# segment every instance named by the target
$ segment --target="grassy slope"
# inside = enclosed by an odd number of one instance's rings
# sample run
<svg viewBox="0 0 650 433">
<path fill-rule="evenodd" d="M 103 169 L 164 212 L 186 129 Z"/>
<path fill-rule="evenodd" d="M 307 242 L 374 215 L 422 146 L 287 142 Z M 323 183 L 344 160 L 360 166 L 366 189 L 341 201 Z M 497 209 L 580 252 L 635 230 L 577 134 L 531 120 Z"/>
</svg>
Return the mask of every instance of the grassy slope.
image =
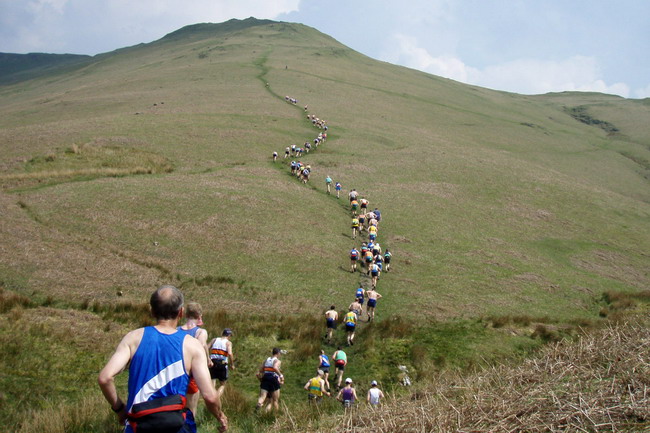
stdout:
<svg viewBox="0 0 650 433">
<path fill-rule="evenodd" d="M 602 95 L 566 94 L 528 97 L 475 88 L 369 59 L 304 26 L 278 23 L 247 28 L 236 23 L 211 35 L 209 26 L 190 28 L 155 43 L 118 51 L 72 73 L 0 88 L 1 199 L 6 216 L 0 224 L 0 277 L 5 287 L 33 297 L 80 302 L 86 298 L 114 303 L 116 289 L 124 290 L 126 301 L 142 302 L 156 284 L 212 277 L 187 293 L 208 308 L 263 313 L 267 311 L 316 313 L 331 303 L 346 306 L 360 277 L 344 272 L 350 247 L 349 218 L 341 203 L 323 193 L 326 174 L 342 182 L 345 191 L 355 187 L 384 212 L 380 241 L 395 253 L 395 273 L 385 276 L 378 289 L 385 295 L 379 315 L 397 314 L 407 318 L 444 318 L 523 314 L 563 321 L 594 316 L 598 308 L 595 299 L 606 289 L 634 291 L 648 286 L 650 192 L 642 163 L 648 160 L 648 104 Z M 331 124 L 330 139 L 317 153 L 306 157 L 315 170 L 311 186 L 303 187 L 288 176 L 286 166 L 270 163 L 270 154 L 316 136 L 300 107 L 304 104 Z M 621 134 L 610 137 L 601 129 L 575 121 L 563 108 L 587 105 L 592 116 L 616 124 Z M 143 164 L 153 175 L 106 177 L 112 169 L 134 170 Z M 421 339 L 434 348 L 437 334 L 424 334 Z M 285 94 L 299 99 L 299 108 L 284 103 Z M 484 336 L 498 351 L 500 336 Z M 449 334 L 470 338 L 462 326 Z M 480 340 L 465 347 L 481 347 Z"/>
</svg>

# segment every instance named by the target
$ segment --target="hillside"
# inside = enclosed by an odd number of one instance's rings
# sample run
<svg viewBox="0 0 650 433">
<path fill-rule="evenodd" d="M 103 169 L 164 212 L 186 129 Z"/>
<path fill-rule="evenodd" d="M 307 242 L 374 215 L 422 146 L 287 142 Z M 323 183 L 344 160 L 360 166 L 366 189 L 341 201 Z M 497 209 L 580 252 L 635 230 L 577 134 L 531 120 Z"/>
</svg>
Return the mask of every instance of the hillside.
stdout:
<svg viewBox="0 0 650 433">
<path fill-rule="evenodd" d="M 36 53 L 22 54 L 0 53 L 0 85 L 14 83 L 58 72 L 65 72 L 70 69 L 65 69 L 66 66 L 77 65 L 90 60 L 90 56 L 67 54 L 56 54 Z"/>
<path fill-rule="evenodd" d="M 389 324 L 366 334 L 401 349 L 384 374 L 400 362 L 417 367 L 468 366 L 485 358 L 522 355 L 541 343 L 529 337 L 536 322 L 561 328 L 598 319 L 605 291 L 637 292 L 650 286 L 650 103 L 607 95 L 574 93 L 525 96 L 482 89 L 371 59 L 304 25 L 252 20 L 188 26 L 157 41 L 97 56 L 65 72 L 0 87 L 0 198 L 3 214 L 0 224 L 0 281 L 5 291 L 24 300 L 3 303 L 2 342 L 10 342 L 18 304 L 27 305 L 27 315 L 45 314 L 52 328 L 70 327 L 66 314 L 103 322 L 106 345 L 91 363 L 98 366 L 109 353 L 124 326 L 137 326 L 147 318 L 129 317 L 162 282 L 176 284 L 213 314 L 210 333 L 234 322 L 243 330 L 236 345 L 252 357 L 249 369 L 276 340 L 310 357 L 321 345 L 297 335 L 300 319 L 307 323 L 333 303 L 343 310 L 364 278 L 348 272 L 348 252 L 353 245 L 345 196 L 354 187 L 383 211 L 379 242 L 394 253 L 393 272 L 382 277 L 377 290 L 384 295 L 377 320 L 398 316 L 405 327 Z M 290 177 L 286 161 L 271 162 L 271 153 L 314 138 L 318 132 L 305 117 L 303 105 L 330 125 L 328 141 L 305 159 L 314 169 L 307 187 Z M 343 184 L 343 200 L 325 194 L 326 175 Z M 370 345 L 358 349 L 370 366 L 380 364 Z M 311 373 L 312 365 L 295 359 L 296 376 Z M 256 385 L 243 375 L 234 377 L 249 391 Z M 23 387 L 42 380 L 39 372 L 31 372 Z M 72 359 L 83 358 L 83 352 L 70 343 Z M 359 364 L 349 374 L 368 375 L 367 368 Z M 28 350 L 14 341 L 16 358 Z M 297 107 L 285 102 L 285 94 L 298 99 Z M 86 386 L 92 378 L 82 377 L 78 386 Z M 509 323 L 505 330 L 491 326 L 495 323 Z M 0 369 L 9 372 L 11 356 Z M 301 376 L 289 386 L 300 388 Z"/>
</svg>

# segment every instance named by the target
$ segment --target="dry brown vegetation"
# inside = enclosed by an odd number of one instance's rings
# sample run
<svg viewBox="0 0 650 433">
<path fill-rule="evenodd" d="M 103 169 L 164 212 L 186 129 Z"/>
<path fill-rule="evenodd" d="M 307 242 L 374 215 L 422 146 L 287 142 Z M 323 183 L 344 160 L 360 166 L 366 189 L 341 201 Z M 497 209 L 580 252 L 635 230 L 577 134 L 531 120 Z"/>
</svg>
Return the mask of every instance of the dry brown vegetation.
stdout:
<svg viewBox="0 0 650 433">
<path fill-rule="evenodd" d="M 407 397 L 391 400 L 379 412 L 362 409 L 338 418 L 336 432 L 486 432 L 633 432 L 650 431 L 650 335 L 647 318 L 634 317 L 622 323 L 582 335 L 578 340 L 571 342 L 564 341 L 547 346 L 539 356 L 528 360 L 515 367 L 502 365 L 467 375 L 446 373 L 438 377 L 433 385 L 410 393 Z M 292 430 L 292 420 L 283 420 L 277 424 L 281 431 Z M 322 420 L 319 428 L 306 428 L 310 431 L 333 431 L 331 425 L 323 426 Z"/>
</svg>

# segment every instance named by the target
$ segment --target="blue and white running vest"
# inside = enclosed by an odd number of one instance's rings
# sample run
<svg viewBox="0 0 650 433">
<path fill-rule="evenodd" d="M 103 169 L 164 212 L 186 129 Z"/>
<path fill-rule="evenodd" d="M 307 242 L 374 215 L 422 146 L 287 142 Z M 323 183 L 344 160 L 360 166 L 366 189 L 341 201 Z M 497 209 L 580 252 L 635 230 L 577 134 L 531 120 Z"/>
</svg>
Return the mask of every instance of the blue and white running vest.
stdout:
<svg viewBox="0 0 650 433">
<path fill-rule="evenodd" d="M 179 394 L 185 396 L 189 381 L 189 377 L 185 369 L 183 357 L 183 342 L 187 332 L 176 332 L 170 335 L 161 333 L 154 326 L 144 327 L 144 333 L 141 341 L 130 363 L 129 372 L 127 409 L 130 411 L 133 405 L 157 398 Z M 131 431 L 127 428 L 127 432 Z"/>
</svg>

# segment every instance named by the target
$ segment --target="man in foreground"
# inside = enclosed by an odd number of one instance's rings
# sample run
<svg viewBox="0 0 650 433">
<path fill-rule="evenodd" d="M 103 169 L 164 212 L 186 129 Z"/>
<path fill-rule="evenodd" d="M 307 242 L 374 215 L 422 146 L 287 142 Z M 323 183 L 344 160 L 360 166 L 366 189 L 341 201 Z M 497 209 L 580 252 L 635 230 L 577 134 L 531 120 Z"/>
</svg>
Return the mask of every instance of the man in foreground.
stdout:
<svg viewBox="0 0 650 433">
<path fill-rule="evenodd" d="M 222 411 L 219 397 L 211 382 L 204 348 L 198 340 L 177 329 L 178 322 L 183 314 L 183 295 L 176 287 L 165 285 L 156 290 L 150 297 L 151 311 L 158 324 L 129 332 L 118 345 L 115 352 L 99 374 L 98 382 L 104 396 L 118 417 L 120 423 L 125 425 L 125 433 L 150 433 L 164 431 L 175 431 L 179 433 L 196 432 L 193 413 L 185 408 L 186 394 L 190 375 L 194 377 L 207 408 L 221 423 L 220 431 L 226 431 L 228 419 Z M 129 365 L 128 399 L 126 403 L 117 395 L 114 378 Z"/>
</svg>

